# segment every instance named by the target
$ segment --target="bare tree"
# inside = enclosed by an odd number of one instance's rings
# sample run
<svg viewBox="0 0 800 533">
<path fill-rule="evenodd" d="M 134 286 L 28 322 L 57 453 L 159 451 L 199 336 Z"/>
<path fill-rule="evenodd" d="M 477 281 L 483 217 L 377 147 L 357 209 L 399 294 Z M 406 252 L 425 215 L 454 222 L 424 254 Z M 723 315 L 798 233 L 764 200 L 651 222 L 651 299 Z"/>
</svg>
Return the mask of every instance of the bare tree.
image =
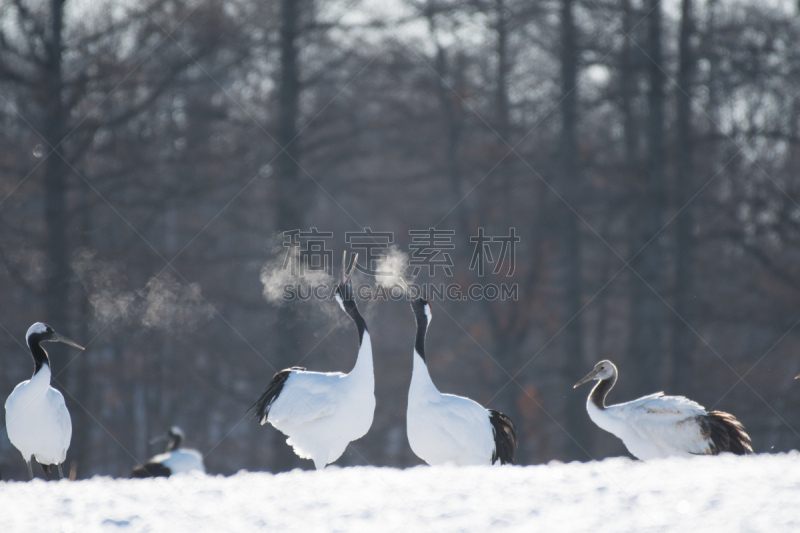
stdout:
<svg viewBox="0 0 800 533">
<path fill-rule="evenodd" d="M 633 277 L 631 287 L 631 358 L 637 366 L 639 390 L 642 393 L 659 389 L 661 375 L 663 306 L 659 296 L 663 288 L 663 248 L 657 237 L 663 223 L 667 194 L 664 165 L 664 105 L 664 68 L 662 56 L 662 10 L 660 0 L 651 0 L 647 6 L 647 45 L 649 90 L 648 97 L 646 179 L 640 204 L 640 221 L 633 229 L 637 234 L 632 252 L 631 268 Z"/>
<path fill-rule="evenodd" d="M 566 384 L 574 374 L 576 369 L 583 365 L 583 331 L 581 318 L 582 296 L 581 242 L 578 217 L 575 210 L 580 208 L 578 191 L 581 185 L 581 173 L 577 143 L 578 105 L 577 80 L 578 68 L 578 39 L 574 16 L 574 6 L 572 0 L 563 0 L 560 7 L 561 27 L 561 98 L 560 102 L 561 116 L 561 132 L 559 146 L 559 190 L 564 205 L 560 206 L 559 227 L 559 240 L 561 248 L 561 279 L 563 294 L 561 316 L 563 326 L 562 341 L 564 355 L 563 368 Z M 583 412 L 583 399 L 576 395 L 570 395 L 565 412 L 568 422 L 565 426 L 571 438 L 569 457 L 580 458 L 585 456 L 584 450 L 589 447 L 586 425 L 579 422 Z"/>
<path fill-rule="evenodd" d="M 676 92 L 677 105 L 676 116 L 676 170 L 675 183 L 676 194 L 675 247 L 675 310 L 672 327 L 672 389 L 689 395 L 692 391 L 692 352 L 694 344 L 694 335 L 689 327 L 693 320 L 693 306 L 691 300 L 694 292 L 693 279 L 694 218 L 692 202 L 695 190 L 693 176 L 693 147 L 691 97 L 694 68 L 694 55 L 691 42 L 694 34 L 693 0 L 682 0 L 682 6 L 679 42 L 679 65 Z"/>
</svg>

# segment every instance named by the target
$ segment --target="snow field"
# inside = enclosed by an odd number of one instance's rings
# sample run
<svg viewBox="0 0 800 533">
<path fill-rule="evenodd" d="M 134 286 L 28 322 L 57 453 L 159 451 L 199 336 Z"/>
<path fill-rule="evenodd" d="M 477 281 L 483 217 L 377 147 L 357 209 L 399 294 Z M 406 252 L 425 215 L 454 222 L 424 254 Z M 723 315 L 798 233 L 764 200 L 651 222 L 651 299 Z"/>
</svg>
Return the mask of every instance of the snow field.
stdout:
<svg viewBox="0 0 800 533">
<path fill-rule="evenodd" d="M 15 532 L 230 532 L 273 531 L 300 532 L 446 532 L 469 531 L 582 532 L 594 529 L 605 532 L 779 532 L 800 531 L 800 452 L 786 454 L 658 459 L 646 463 L 618 457 L 597 462 L 511 467 L 417 467 L 406 469 L 366 467 L 329 467 L 322 472 L 297 470 L 280 474 L 241 472 L 228 478 L 194 473 L 168 478 L 132 480 L 101 477 L 75 482 L 0 482 L 0 532 Z"/>
</svg>

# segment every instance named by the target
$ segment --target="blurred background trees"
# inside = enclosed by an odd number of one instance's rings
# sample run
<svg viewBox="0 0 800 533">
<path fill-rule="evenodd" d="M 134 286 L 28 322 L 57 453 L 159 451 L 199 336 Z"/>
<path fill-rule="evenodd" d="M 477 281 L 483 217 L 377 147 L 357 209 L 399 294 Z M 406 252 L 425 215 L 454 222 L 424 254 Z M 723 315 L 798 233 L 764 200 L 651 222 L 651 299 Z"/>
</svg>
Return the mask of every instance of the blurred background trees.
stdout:
<svg viewBox="0 0 800 533">
<path fill-rule="evenodd" d="M 703 0 L 562 0 L 536 3 L 508 0 L 368 2 L 157 0 L 125 7 L 105 2 L 0 0 L 0 397 L 32 373 L 23 334 L 32 322 L 43 319 L 89 348 L 81 354 L 53 345 L 54 383 L 66 396 L 75 427 L 68 459 L 77 462 L 79 476 L 122 475 L 155 451 L 147 442 L 175 423 L 185 428 L 188 443 L 206 453 L 210 472 L 311 467 L 293 455 L 278 432 L 249 421 L 246 411 L 276 370 L 297 364 L 317 370 L 348 370 L 355 361 L 355 333 L 334 302 L 297 301 L 287 305 L 263 298 L 262 267 L 284 258 L 283 230 L 329 230 L 334 259 L 346 248 L 344 232 L 390 231 L 399 250 L 408 252 L 409 230 L 454 230 L 453 277 L 421 275 L 420 281 L 517 283 L 517 301 L 436 301 L 429 339 L 431 373 L 443 391 L 467 395 L 509 414 L 520 428 L 519 464 L 624 455 L 622 443 L 591 425 L 583 407 L 587 391 L 570 389 L 599 359 L 612 358 L 622 370 L 616 400 L 664 389 L 737 414 L 751 433 L 756 451 L 781 451 L 799 446 L 800 344 L 800 154 L 800 20 L 795 3 Z M 373 429 L 350 447 L 338 464 L 412 465 L 419 462 L 407 446 L 404 417 L 414 331 L 413 316 L 405 302 L 362 302 L 361 306 L 374 336 L 377 408 Z M 512 226 L 519 237 L 513 276 L 469 269 L 478 234 L 507 235 Z M 25 478 L 24 465 L 2 431 L 0 453 L 4 477 Z"/>
</svg>

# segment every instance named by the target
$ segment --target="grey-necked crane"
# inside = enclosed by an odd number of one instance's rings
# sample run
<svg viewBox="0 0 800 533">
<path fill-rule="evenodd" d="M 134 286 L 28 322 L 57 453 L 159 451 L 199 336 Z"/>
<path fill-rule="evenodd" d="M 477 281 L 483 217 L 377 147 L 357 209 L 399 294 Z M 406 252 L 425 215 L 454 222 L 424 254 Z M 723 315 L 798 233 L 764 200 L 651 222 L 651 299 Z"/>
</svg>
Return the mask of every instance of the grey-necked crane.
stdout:
<svg viewBox="0 0 800 533">
<path fill-rule="evenodd" d="M 276 373 L 257 402 L 251 408 L 262 425 L 268 422 L 287 436 L 287 442 L 299 457 L 313 460 L 316 468 L 321 469 L 338 459 L 343 453 L 350 442 L 364 436 L 372 425 L 375 406 L 373 361 L 370 336 L 367 326 L 356 305 L 351 277 L 357 258 L 357 253 L 350 269 L 346 270 L 346 252 L 342 270 L 341 281 L 336 287 L 334 296 L 339 305 L 355 324 L 358 332 L 359 346 L 356 364 L 349 374 L 338 372 L 328 373 L 307 371 L 303 368 L 293 367 Z"/>
<path fill-rule="evenodd" d="M 606 406 L 605 401 L 607 395 L 618 379 L 618 368 L 609 360 L 599 361 L 589 374 L 575 384 L 574 388 L 592 380 L 598 381 L 587 398 L 587 410 L 591 419 L 597 426 L 621 439 L 630 453 L 641 460 L 675 456 L 714 455 L 725 452 L 741 455 L 751 452 L 750 438 L 743 426 L 732 414 L 719 411 L 707 412 L 703 406 L 682 396 L 666 396 L 660 392 L 621 404 Z"/>
<path fill-rule="evenodd" d="M 411 303 L 416 318 L 417 328 L 413 357 L 413 371 L 409 390 L 407 414 L 407 434 L 412 451 L 430 465 L 436 465 L 450 463 L 458 465 L 491 465 L 499 460 L 501 464 L 513 463 L 515 450 L 517 446 L 516 429 L 512 421 L 505 415 L 495 410 L 485 408 L 469 398 L 439 392 L 431 378 L 426 364 L 425 337 L 432 315 L 432 305 L 420 297 Z"/>
<path fill-rule="evenodd" d="M 60 477 L 63 478 L 62 464 L 65 460 L 71 439 L 72 429 L 70 416 L 61 393 L 50 386 L 52 372 L 48 355 L 40 344 L 44 342 L 61 342 L 83 350 L 84 348 L 73 341 L 57 333 L 47 324 L 37 322 L 30 327 L 26 334 L 26 340 L 34 361 L 34 373 L 31 379 L 19 383 L 8 397 L 5 404 L 6 424 L 9 440 L 21 453 L 27 464 L 29 476 L 33 480 L 32 457 L 42 466 L 46 477 L 50 473 L 52 465 L 57 465 Z"/>
<path fill-rule="evenodd" d="M 167 444 L 165 452 L 151 458 L 143 465 L 135 467 L 132 472 L 132 477 L 136 478 L 159 477 L 168 477 L 172 475 L 194 471 L 205 472 L 202 454 L 196 450 L 181 447 L 184 437 L 183 431 L 177 426 L 172 426 L 166 434 L 152 440 L 150 444 L 166 440 Z"/>
</svg>

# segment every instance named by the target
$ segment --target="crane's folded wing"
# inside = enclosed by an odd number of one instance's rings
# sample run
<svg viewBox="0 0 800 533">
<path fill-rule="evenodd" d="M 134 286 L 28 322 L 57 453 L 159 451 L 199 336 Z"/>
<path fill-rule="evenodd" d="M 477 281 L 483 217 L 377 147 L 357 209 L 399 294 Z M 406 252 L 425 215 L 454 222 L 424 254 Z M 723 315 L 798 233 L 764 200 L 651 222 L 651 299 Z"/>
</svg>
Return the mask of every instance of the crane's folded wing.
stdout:
<svg viewBox="0 0 800 533">
<path fill-rule="evenodd" d="M 294 424 L 301 424 L 332 415 L 336 410 L 339 398 L 341 379 L 346 376 L 341 373 L 323 373 L 296 371 L 291 374 L 287 380 L 280 395 L 275 401 L 269 412 L 268 421 L 272 423 L 279 423 L 283 421 L 290 421 Z"/>
<path fill-rule="evenodd" d="M 697 403 L 684 397 L 674 396 L 665 396 L 661 392 L 629 403 L 636 405 L 621 404 L 620 408 L 624 406 L 625 418 L 630 428 L 634 430 L 638 435 L 665 449 L 676 450 L 696 454 L 705 454 L 710 453 L 710 442 L 707 435 L 704 435 L 698 418 L 707 414 L 704 408 Z"/>
<path fill-rule="evenodd" d="M 455 395 L 443 394 L 440 401 L 434 404 L 438 412 L 437 421 L 443 431 L 450 437 L 452 445 L 457 449 L 462 449 L 462 453 L 474 453 L 490 457 L 494 446 L 493 434 L 488 411 L 479 404 L 470 399 Z"/>
</svg>

